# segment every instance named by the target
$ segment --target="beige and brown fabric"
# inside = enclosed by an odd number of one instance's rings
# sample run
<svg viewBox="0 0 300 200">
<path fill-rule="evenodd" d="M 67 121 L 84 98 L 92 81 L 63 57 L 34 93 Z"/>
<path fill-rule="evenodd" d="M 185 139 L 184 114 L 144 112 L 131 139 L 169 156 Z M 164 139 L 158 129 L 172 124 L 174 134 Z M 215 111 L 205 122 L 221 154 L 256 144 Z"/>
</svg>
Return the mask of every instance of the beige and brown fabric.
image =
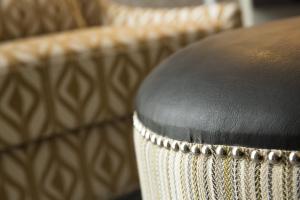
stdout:
<svg viewBox="0 0 300 200">
<path fill-rule="evenodd" d="M 54 134 L 59 134 L 67 130 L 114 119 L 132 113 L 132 104 L 135 92 L 139 84 L 149 71 L 164 58 L 185 45 L 201 38 L 206 34 L 206 30 L 202 27 L 191 26 L 188 33 L 185 32 L 187 26 L 179 26 L 157 27 L 153 26 L 144 29 L 126 28 L 120 29 L 115 27 L 99 28 L 94 28 L 27 40 L 20 40 L 0 45 L 0 94 L 1 98 L 0 105 L 0 149 L 4 149 L 10 146 L 29 142 L 38 138 L 48 137 Z"/>
<path fill-rule="evenodd" d="M 101 16 L 101 10 L 100 3 L 95 0 L 0 0 L 0 41 L 43 34 L 81 28 L 93 25 L 101 25 L 102 21 Z"/>
<path fill-rule="evenodd" d="M 111 122 L 97 124 L 72 131 L 66 131 L 64 135 L 60 136 L 54 136 L 47 139 L 34 142 L 29 145 L 22 145 L 5 152 L 0 152 L 0 199 L 7 200 L 18 200 L 22 199 L 39 200 L 45 199 L 50 200 L 82 200 L 109 199 L 137 189 L 138 185 L 134 156 L 132 140 L 132 134 L 131 117 L 128 116 Z"/>
<path fill-rule="evenodd" d="M 194 22 L 164 26 L 154 24 L 144 27 L 112 26 L 88 28 L 22 39 L 20 37 L 34 36 L 47 32 L 75 29 L 82 26 L 84 19 L 90 19 L 91 26 L 98 22 L 93 16 L 99 14 L 94 6 L 98 1 L 88 4 L 83 0 L 85 12 L 84 16 L 78 15 L 75 1 L 17 0 L 0 0 L 0 40 L 6 40 L 0 44 L 0 192 L 2 199 L 109 199 L 133 190 L 138 187 L 131 135 L 131 120 L 127 120 L 133 111 L 132 106 L 134 95 L 140 83 L 150 70 L 165 58 L 177 50 L 208 35 L 214 25 L 207 27 Z M 42 18 L 37 14 L 46 10 Z M 18 40 L 7 40 L 13 38 L 19 38 Z M 227 23 L 232 25 L 231 18 Z"/>
<path fill-rule="evenodd" d="M 143 199 L 147 200 L 187 199 L 216 200 L 260 199 L 261 200 L 273 199 L 280 200 L 296 200 L 300 199 L 300 166 L 288 160 L 297 154 L 299 157 L 299 152 L 284 151 L 265 149 L 255 149 L 251 148 L 216 145 L 201 144 L 182 142 L 161 136 L 145 127 L 135 115 L 134 120 L 135 131 L 134 132 L 135 145 L 142 191 Z M 275 164 L 272 159 L 272 153 L 281 156 L 281 160 Z M 243 153 L 244 156 L 238 157 L 237 150 Z M 262 156 L 258 161 L 256 155 Z M 226 153 L 217 153 L 224 152 L 217 149 L 225 150 Z"/>
<path fill-rule="evenodd" d="M 168 24 L 173 23 L 180 24 L 184 24 L 192 21 L 196 24 L 203 26 L 210 27 L 216 30 L 223 30 L 234 27 L 240 26 L 241 22 L 240 14 L 238 5 L 235 3 L 220 3 L 214 4 L 197 6 L 177 8 L 148 8 L 132 7 L 123 5 L 115 4 L 109 4 L 109 5 L 106 11 L 106 23 L 113 25 L 123 25 L 136 27 L 139 26 L 147 26 L 150 24 Z"/>
<path fill-rule="evenodd" d="M 107 0 L 76 0 L 78 3 L 78 7 L 80 11 L 85 22 L 86 26 L 98 26 L 103 24 L 104 12 L 105 6 L 108 2 L 105 1 Z"/>
</svg>

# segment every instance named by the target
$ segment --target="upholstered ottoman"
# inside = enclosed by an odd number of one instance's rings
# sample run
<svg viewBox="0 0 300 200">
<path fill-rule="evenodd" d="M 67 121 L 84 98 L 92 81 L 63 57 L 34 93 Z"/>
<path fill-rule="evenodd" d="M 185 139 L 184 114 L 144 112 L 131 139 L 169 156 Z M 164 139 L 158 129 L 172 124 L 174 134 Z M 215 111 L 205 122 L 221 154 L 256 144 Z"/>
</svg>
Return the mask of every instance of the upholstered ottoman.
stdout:
<svg viewBox="0 0 300 200">
<path fill-rule="evenodd" d="M 143 199 L 147 200 L 186 199 L 224 199 L 228 200 L 237 199 L 276 199 L 280 200 L 291 199 L 300 199 L 300 136 L 300 17 L 289 20 L 276 22 L 248 29 L 243 29 L 229 32 L 208 38 L 179 52 L 160 65 L 145 81 L 139 91 L 136 101 L 136 113 L 134 117 L 135 135 L 135 145 L 142 191 Z"/>
</svg>

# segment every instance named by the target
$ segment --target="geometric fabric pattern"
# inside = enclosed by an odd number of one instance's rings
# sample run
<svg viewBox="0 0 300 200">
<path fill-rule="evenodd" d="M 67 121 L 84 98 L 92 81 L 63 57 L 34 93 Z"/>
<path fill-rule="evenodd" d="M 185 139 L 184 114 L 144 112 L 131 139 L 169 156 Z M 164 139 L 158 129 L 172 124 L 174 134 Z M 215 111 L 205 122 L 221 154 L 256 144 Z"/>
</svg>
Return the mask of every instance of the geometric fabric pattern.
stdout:
<svg viewBox="0 0 300 200">
<path fill-rule="evenodd" d="M 132 133 L 132 121 L 130 115 L 125 118 L 121 118 L 113 122 L 99 124 L 67 132 L 62 136 L 54 136 L 45 140 L 36 141 L 28 145 L 23 145 L 8 151 L 0 153 L 0 199 L 11 200 L 31 199 L 34 200 L 68 200 L 66 199 L 79 200 L 110 199 L 135 190 L 138 188 L 138 180 L 133 148 Z"/>
<path fill-rule="evenodd" d="M 26 37 L 48 33 L 58 32 L 68 30 L 81 28 L 93 25 L 101 25 L 102 22 L 100 1 L 95 0 L 0 0 L 0 41 Z"/>
<path fill-rule="evenodd" d="M 258 149 L 243 147 L 189 143 L 175 140 L 161 136 L 145 127 L 135 115 L 134 122 L 135 131 L 134 135 L 136 152 L 143 199 L 147 200 L 170 199 L 209 199 L 213 200 L 252 199 L 263 200 L 261 199 L 295 200 L 300 199 L 300 153 L 296 152 L 265 149 Z"/>
<path fill-rule="evenodd" d="M 103 24 L 104 10 L 106 4 L 109 4 L 109 2 L 105 2 L 108 0 L 74 0 L 78 3 L 78 7 L 83 19 L 84 25 L 87 27 L 95 26 L 99 26 Z"/>
<path fill-rule="evenodd" d="M 231 2 L 233 3 L 216 3 L 205 5 L 177 8 L 149 8 L 133 7 L 117 4 L 110 3 L 106 11 L 106 20 L 109 25 L 125 26 L 123 25 L 136 27 L 139 26 L 143 27 L 149 24 L 157 24 L 155 25 L 164 24 L 168 24 L 172 23 L 181 24 L 189 23 L 193 22 L 199 26 L 210 27 L 214 29 L 223 30 L 241 25 L 241 19 L 238 4 Z"/>
<path fill-rule="evenodd" d="M 0 149 L 29 142 L 36 139 L 49 137 L 53 134 L 60 134 L 67 130 L 74 129 L 91 124 L 95 124 L 131 114 L 133 107 L 132 102 L 138 86 L 151 69 L 170 54 L 190 43 L 194 42 L 207 35 L 214 27 L 204 27 L 192 23 L 164 26 L 148 26 L 142 29 L 131 27 L 103 27 L 86 29 L 23 40 L 16 40 L 0 45 L 0 94 L 1 98 L 0 105 Z"/>
</svg>

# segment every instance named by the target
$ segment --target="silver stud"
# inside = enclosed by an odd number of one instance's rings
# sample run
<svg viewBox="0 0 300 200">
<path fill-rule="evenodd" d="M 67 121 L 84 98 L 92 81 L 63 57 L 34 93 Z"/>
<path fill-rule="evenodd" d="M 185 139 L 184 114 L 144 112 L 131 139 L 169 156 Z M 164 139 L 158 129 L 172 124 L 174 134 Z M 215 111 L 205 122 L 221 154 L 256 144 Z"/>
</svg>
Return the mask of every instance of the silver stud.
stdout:
<svg viewBox="0 0 300 200">
<path fill-rule="evenodd" d="M 195 155 L 200 155 L 201 153 L 201 151 L 198 145 L 193 145 L 191 148 L 191 152 Z"/>
<path fill-rule="evenodd" d="M 163 145 L 163 141 L 161 137 L 158 137 L 156 141 L 157 145 L 160 147 L 164 146 Z"/>
<path fill-rule="evenodd" d="M 182 144 L 181 142 L 180 149 L 183 153 L 188 153 L 190 150 L 190 148 L 187 143 L 183 142 Z"/>
<path fill-rule="evenodd" d="M 243 158 L 245 154 L 243 150 L 242 149 L 238 147 L 234 147 L 232 150 L 232 152 L 233 158 L 238 159 L 242 159 Z"/>
<path fill-rule="evenodd" d="M 156 137 L 153 133 L 150 138 L 150 140 L 152 144 L 156 144 Z"/>
<path fill-rule="evenodd" d="M 150 134 L 147 130 L 145 134 L 145 139 L 148 140 L 150 140 Z"/>
<path fill-rule="evenodd" d="M 163 144 L 163 145 L 166 149 L 170 149 L 171 147 L 170 143 L 168 139 L 164 139 Z"/>
<path fill-rule="evenodd" d="M 216 153 L 219 157 L 223 158 L 226 157 L 227 153 L 226 149 L 224 147 L 220 146 L 219 145 L 216 149 Z"/>
<path fill-rule="evenodd" d="M 268 161 L 272 164 L 276 164 L 280 163 L 281 159 L 281 154 L 278 152 L 272 151 L 268 153 Z"/>
<path fill-rule="evenodd" d="M 291 164 L 298 166 L 300 166 L 300 152 L 291 152 L 289 155 L 289 160 Z"/>
<path fill-rule="evenodd" d="M 171 145 L 172 150 L 177 151 L 179 150 L 179 145 L 177 141 L 174 141 Z"/>
<path fill-rule="evenodd" d="M 259 163 L 263 161 L 263 157 L 261 153 L 257 150 L 253 150 L 255 151 L 252 151 L 250 157 L 254 162 Z"/>
<path fill-rule="evenodd" d="M 142 129 L 141 132 L 142 137 L 145 137 L 145 134 L 146 130 L 144 129 Z"/>
<path fill-rule="evenodd" d="M 137 130 L 142 130 L 142 127 L 134 121 L 134 126 L 136 129 Z"/>
<path fill-rule="evenodd" d="M 204 145 L 201 149 L 202 154 L 206 156 L 210 156 L 212 153 L 210 146 L 206 145 Z"/>
</svg>

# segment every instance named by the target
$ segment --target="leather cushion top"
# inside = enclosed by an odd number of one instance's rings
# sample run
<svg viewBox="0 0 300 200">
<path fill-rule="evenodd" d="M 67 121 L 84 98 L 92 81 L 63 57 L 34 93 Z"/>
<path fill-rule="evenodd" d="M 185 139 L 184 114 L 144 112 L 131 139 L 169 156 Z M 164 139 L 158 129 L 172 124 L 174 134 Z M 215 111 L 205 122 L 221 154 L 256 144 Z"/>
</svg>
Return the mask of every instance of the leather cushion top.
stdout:
<svg viewBox="0 0 300 200">
<path fill-rule="evenodd" d="M 159 134 L 178 140 L 211 144 L 236 145 L 250 147 L 293 150 L 300 150 L 300 18 L 295 18 L 262 25 L 256 27 L 227 32 L 210 37 L 186 48 L 170 57 L 150 74 L 140 88 L 136 100 L 136 109 L 139 118 L 144 125 Z"/>
</svg>

